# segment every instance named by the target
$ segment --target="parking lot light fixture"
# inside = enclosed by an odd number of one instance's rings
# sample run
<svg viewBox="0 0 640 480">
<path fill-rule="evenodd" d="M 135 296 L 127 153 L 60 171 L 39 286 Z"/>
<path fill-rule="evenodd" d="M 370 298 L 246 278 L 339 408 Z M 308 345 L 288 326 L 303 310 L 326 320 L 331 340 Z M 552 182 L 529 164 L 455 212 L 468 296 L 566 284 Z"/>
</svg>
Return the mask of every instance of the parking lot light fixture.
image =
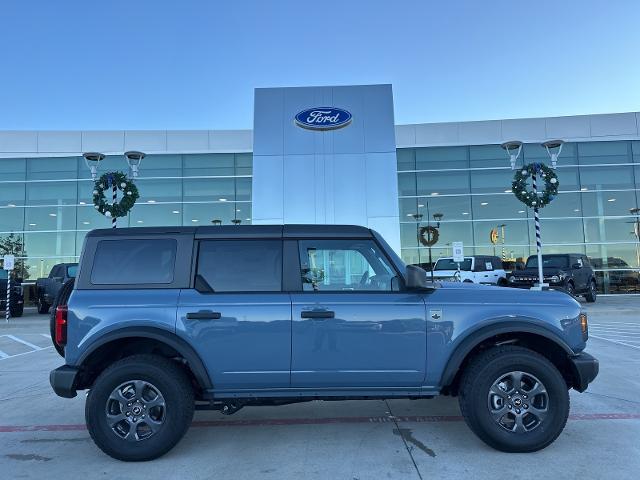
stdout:
<svg viewBox="0 0 640 480">
<path fill-rule="evenodd" d="M 444 216 L 442 213 L 435 213 L 434 212 L 433 217 L 436 222 L 436 228 L 440 228 L 440 222 Z"/>
<path fill-rule="evenodd" d="M 95 182 L 100 162 L 106 158 L 104 154 L 97 152 L 88 152 L 83 154 L 84 159 L 87 167 L 90 170 L 92 178 Z"/>
<path fill-rule="evenodd" d="M 210 222 L 213 224 L 213 225 L 218 226 L 222 225 L 222 221 L 218 219 L 215 219 Z"/>
<path fill-rule="evenodd" d="M 509 156 L 512 170 L 515 170 L 516 166 L 516 162 L 521 153 L 522 145 L 522 141 L 509 141 L 502 144 L 501 143 L 501 147 L 506 151 Z"/>
<path fill-rule="evenodd" d="M 126 160 L 132 173 L 133 178 L 137 178 L 139 173 L 139 168 L 142 161 L 145 157 L 145 153 L 138 151 L 128 151 L 124 153 L 124 155 Z"/>
<path fill-rule="evenodd" d="M 555 140 L 550 140 L 541 144 L 546 150 L 551 160 L 551 168 L 555 169 L 557 164 L 557 159 L 561 152 L 564 142 L 565 141 L 557 139 Z"/>
</svg>

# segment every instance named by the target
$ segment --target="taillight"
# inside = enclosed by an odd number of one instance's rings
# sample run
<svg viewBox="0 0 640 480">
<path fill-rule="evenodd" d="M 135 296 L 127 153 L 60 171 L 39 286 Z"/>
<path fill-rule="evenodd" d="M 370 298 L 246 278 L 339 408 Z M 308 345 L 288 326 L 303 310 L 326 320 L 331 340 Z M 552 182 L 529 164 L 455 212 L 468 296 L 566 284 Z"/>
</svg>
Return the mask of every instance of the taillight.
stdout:
<svg viewBox="0 0 640 480">
<path fill-rule="evenodd" d="M 67 319 L 68 309 L 66 305 L 56 307 L 55 324 L 55 341 L 58 346 L 65 346 L 67 341 Z"/>
</svg>

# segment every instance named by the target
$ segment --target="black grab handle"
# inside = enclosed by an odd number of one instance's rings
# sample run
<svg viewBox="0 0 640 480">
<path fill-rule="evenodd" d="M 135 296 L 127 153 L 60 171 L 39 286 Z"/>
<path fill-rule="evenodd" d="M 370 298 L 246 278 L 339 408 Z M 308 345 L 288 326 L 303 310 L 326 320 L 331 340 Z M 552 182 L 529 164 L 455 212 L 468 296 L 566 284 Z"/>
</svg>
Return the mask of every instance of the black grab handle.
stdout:
<svg viewBox="0 0 640 480">
<path fill-rule="evenodd" d="M 196 312 L 191 312 L 187 313 L 186 318 L 192 320 L 202 320 L 221 319 L 221 312 L 215 312 L 204 310 Z"/>
<path fill-rule="evenodd" d="M 304 318 L 310 318 L 314 319 L 321 318 L 335 318 L 335 312 L 331 311 L 302 311 L 301 313 L 301 317 Z"/>
</svg>

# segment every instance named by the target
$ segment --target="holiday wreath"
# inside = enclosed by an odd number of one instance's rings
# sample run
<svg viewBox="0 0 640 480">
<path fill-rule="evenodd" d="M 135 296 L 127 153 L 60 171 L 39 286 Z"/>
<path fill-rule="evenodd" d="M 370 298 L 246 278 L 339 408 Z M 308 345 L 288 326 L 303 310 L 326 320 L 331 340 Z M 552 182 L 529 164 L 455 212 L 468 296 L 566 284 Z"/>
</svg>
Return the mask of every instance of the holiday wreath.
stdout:
<svg viewBox="0 0 640 480">
<path fill-rule="evenodd" d="M 125 174 L 121 172 L 109 172 L 102 175 L 95 183 L 93 193 L 93 202 L 96 210 L 107 217 L 123 217 L 127 215 L 139 197 L 139 193 L 137 188 L 133 182 L 129 180 Z M 122 197 L 119 202 L 111 204 L 105 196 L 105 191 L 112 190 L 114 185 L 123 193 Z"/>
<path fill-rule="evenodd" d="M 516 171 L 512 185 L 512 191 L 518 199 L 530 208 L 541 208 L 547 205 L 557 196 L 559 184 L 556 173 L 549 167 L 541 163 L 532 163 L 525 166 Z M 533 191 L 528 189 L 527 180 L 534 175 L 539 180 L 544 181 L 544 189 L 538 189 L 538 195 L 535 195 Z"/>
</svg>

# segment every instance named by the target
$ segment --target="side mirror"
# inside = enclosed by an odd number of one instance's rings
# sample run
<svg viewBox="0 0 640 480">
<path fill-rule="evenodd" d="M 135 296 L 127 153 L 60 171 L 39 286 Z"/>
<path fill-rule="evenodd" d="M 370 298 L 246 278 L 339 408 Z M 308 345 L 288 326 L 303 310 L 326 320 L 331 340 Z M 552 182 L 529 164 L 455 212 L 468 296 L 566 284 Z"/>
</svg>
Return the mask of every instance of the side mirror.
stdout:
<svg viewBox="0 0 640 480">
<path fill-rule="evenodd" d="M 578 263 L 574 263 L 572 266 L 572 269 L 578 269 L 582 268 L 582 265 Z"/>
<path fill-rule="evenodd" d="M 406 265 L 406 281 L 408 289 L 419 289 L 428 288 L 430 284 L 427 278 L 427 272 L 423 269 L 417 266 L 413 265 Z"/>
</svg>

